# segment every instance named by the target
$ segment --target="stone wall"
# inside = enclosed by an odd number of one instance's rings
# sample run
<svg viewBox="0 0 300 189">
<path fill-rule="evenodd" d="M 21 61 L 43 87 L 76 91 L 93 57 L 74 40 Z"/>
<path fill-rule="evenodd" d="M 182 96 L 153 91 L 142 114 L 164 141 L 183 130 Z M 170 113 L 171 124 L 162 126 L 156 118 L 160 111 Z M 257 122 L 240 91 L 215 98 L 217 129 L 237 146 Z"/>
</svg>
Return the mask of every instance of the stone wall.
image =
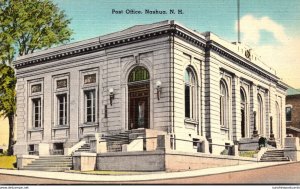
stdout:
<svg viewBox="0 0 300 189">
<path fill-rule="evenodd" d="M 193 170 L 209 168 L 218 167 L 247 164 L 252 163 L 258 162 L 253 158 L 246 158 L 231 156 L 219 155 L 215 155 L 199 153 L 173 152 L 175 151 L 171 152 L 167 152 L 166 155 L 166 171 L 174 171 Z"/>
<path fill-rule="evenodd" d="M 154 151 L 148 152 L 144 151 L 142 152 L 120 152 L 100 154 L 97 155 L 97 162 L 96 169 L 99 170 L 104 170 L 125 171 L 161 171 L 165 170 L 165 162 L 164 160 L 165 156 L 163 151 Z"/>
<path fill-rule="evenodd" d="M 129 152 L 115 153 L 97 154 L 97 164 L 96 169 L 99 170 L 131 171 L 175 171 L 192 170 L 210 168 L 224 166 L 240 165 L 245 164 L 254 163 L 258 161 L 253 158 L 247 158 L 231 156 L 219 156 L 201 153 L 193 153 L 172 151 L 168 151 L 156 150 L 158 151 L 145 152 Z"/>
</svg>

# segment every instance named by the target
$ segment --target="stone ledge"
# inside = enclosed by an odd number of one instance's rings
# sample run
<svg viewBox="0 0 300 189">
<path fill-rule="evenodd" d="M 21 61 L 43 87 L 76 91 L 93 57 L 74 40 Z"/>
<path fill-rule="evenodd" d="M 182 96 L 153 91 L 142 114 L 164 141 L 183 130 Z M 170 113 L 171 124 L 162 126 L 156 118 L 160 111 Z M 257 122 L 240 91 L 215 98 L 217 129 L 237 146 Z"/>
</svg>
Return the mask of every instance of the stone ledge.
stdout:
<svg viewBox="0 0 300 189">
<path fill-rule="evenodd" d="M 198 153 L 185 152 L 173 151 L 168 151 L 167 150 L 166 155 L 175 155 L 190 156 L 201 157 L 210 158 L 223 159 L 236 160 L 247 161 L 251 161 L 255 162 L 258 160 L 255 158 L 239 157 L 235 156 L 223 155 L 216 155 L 212 154 Z"/>
<path fill-rule="evenodd" d="M 86 157 L 95 157 L 98 155 L 96 153 L 82 152 L 76 152 L 72 155 L 75 157 L 81 156 Z"/>
<path fill-rule="evenodd" d="M 36 155 L 17 155 L 17 158 L 32 159 L 37 159 L 40 157 Z"/>
</svg>

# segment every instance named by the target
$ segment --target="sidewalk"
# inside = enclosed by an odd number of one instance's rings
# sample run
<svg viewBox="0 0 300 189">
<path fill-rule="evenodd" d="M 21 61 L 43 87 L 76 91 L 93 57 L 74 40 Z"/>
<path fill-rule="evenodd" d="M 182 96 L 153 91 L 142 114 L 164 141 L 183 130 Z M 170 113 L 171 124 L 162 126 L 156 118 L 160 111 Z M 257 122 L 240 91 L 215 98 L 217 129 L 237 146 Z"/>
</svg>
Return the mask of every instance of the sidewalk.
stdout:
<svg viewBox="0 0 300 189">
<path fill-rule="evenodd" d="M 0 169 L 0 174 L 15 175 L 32 177 L 52 179 L 72 181 L 86 181 L 91 182 L 96 181 L 111 182 L 138 181 L 155 180 L 164 179 L 183 178 L 188 177 L 203 176 L 223 173 L 239 171 L 254 169 L 265 167 L 270 167 L 270 166 L 286 164 L 295 162 L 259 162 L 257 163 L 242 165 L 223 167 L 212 168 L 206 169 L 189 171 L 177 172 L 146 172 L 142 174 L 134 175 L 93 175 L 76 173 L 56 172 L 47 172 L 24 170 L 12 170 Z"/>
</svg>

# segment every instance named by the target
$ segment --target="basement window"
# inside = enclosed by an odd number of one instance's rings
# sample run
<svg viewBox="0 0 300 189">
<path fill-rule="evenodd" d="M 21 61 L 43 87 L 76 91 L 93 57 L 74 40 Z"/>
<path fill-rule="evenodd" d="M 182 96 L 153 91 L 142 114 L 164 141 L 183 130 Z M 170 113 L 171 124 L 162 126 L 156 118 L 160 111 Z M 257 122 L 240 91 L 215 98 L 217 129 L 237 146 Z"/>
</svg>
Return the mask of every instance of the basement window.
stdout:
<svg viewBox="0 0 300 189">
<path fill-rule="evenodd" d="M 63 143 L 54 143 L 53 146 L 53 150 L 52 155 L 63 155 L 64 153 L 64 147 Z"/>
</svg>

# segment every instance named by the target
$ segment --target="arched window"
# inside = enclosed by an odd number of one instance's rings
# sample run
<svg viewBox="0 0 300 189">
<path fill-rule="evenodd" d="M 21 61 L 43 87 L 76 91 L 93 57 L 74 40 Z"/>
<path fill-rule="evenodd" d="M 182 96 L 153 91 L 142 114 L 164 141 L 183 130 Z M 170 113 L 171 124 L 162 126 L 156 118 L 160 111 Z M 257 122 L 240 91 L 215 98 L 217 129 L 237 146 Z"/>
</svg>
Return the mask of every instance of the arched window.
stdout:
<svg viewBox="0 0 300 189">
<path fill-rule="evenodd" d="M 243 138 L 246 137 L 247 133 L 246 127 L 247 121 L 247 116 L 248 112 L 247 107 L 247 103 L 246 94 L 243 88 L 240 89 L 240 93 L 241 109 L 241 135 Z"/>
<path fill-rule="evenodd" d="M 222 79 L 220 82 L 220 125 L 223 127 L 228 127 L 227 121 L 228 119 L 227 120 L 228 110 L 228 91 L 225 83 Z"/>
<path fill-rule="evenodd" d="M 129 75 L 128 82 L 133 82 L 140 81 L 149 80 L 149 73 L 147 69 L 143 67 L 139 66 L 136 67 L 131 71 Z"/>
<path fill-rule="evenodd" d="M 188 118 L 196 119 L 196 108 L 197 102 L 196 104 L 197 94 L 197 83 L 194 72 L 193 72 L 192 68 L 188 67 L 185 71 L 184 80 L 185 78 L 185 117 Z"/>
<path fill-rule="evenodd" d="M 260 94 L 258 94 L 257 99 L 258 106 L 257 113 L 257 129 L 259 133 L 259 134 L 264 135 L 263 115 L 264 115 L 263 113 L 264 111 L 263 106 L 263 102 L 262 98 Z"/>
</svg>

